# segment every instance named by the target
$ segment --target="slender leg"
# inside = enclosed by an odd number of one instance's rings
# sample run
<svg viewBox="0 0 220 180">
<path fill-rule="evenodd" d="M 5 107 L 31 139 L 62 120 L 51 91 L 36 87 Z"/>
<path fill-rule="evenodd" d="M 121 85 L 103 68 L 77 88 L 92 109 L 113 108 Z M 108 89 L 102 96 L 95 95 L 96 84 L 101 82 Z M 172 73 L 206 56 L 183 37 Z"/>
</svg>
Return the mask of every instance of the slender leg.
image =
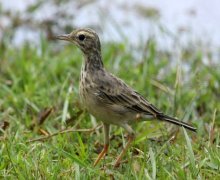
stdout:
<svg viewBox="0 0 220 180">
<path fill-rule="evenodd" d="M 125 146 L 121 153 L 120 154 L 117 158 L 115 163 L 114 166 L 114 167 L 118 167 L 120 164 L 120 162 L 122 158 L 126 152 L 130 145 L 133 141 L 135 137 L 134 132 L 131 127 L 127 124 L 125 124 L 122 126 L 129 134 L 128 141 Z"/>
<path fill-rule="evenodd" d="M 95 167 L 98 163 L 107 152 L 108 151 L 109 143 L 109 133 L 110 125 L 108 124 L 103 123 L 104 137 L 104 145 L 103 149 L 99 155 L 98 156 L 95 162 L 94 161 L 94 165 Z"/>
</svg>

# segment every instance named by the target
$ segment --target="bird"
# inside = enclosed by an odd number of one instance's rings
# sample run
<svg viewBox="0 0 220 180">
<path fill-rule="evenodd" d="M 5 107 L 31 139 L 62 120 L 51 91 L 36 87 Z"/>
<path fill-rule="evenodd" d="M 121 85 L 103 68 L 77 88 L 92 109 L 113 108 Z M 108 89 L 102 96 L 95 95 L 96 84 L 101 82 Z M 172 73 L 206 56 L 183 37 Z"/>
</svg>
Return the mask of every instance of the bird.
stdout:
<svg viewBox="0 0 220 180">
<path fill-rule="evenodd" d="M 95 167 L 104 156 L 105 156 L 108 151 L 110 142 L 110 126 L 115 125 L 124 129 L 128 134 L 128 140 L 123 149 L 116 159 L 113 167 L 118 167 L 123 157 L 130 145 L 135 140 L 135 131 L 133 130 L 131 125 L 138 122 L 146 120 L 156 120 L 168 122 L 185 128 L 192 131 L 196 132 L 196 128 L 189 124 L 172 117 L 165 114 L 156 107 L 140 94 L 128 85 L 122 80 L 106 70 L 103 63 L 102 57 L 100 40 L 98 34 L 93 29 L 87 28 L 81 28 L 74 30 L 69 34 L 65 34 L 56 36 L 56 39 L 70 42 L 76 45 L 82 52 L 84 59 L 82 63 L 79 87 L 79 94 L 81 103 L 86 110 L 98 120 L 102 121 L 104 136 L 104 146 L 94 163 Z"/>
</svg>

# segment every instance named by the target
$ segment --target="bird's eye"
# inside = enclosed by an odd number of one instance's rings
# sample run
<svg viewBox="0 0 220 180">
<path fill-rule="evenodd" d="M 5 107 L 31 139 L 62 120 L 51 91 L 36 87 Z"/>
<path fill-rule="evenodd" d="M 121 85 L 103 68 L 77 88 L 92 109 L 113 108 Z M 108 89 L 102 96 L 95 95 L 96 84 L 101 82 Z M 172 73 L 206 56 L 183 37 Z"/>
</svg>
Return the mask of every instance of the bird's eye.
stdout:
<svg viewBox="0 0 220 180">
<path fill-rule="evenodd" d="M 81 42 L 82 41 L 85 39 L 85 35 L 81 34 L 78 36 L 78 38 Z"/>
</svg>

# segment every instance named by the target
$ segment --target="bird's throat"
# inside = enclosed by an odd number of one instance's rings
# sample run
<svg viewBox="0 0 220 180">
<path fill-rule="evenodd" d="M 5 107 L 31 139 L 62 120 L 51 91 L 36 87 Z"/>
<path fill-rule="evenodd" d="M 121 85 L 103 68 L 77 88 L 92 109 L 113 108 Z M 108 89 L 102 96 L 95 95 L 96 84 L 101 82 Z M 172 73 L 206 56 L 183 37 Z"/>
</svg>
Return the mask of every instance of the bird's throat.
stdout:
<svg viewBox="0 0 220 180">
<path fill-rule="evenodd" d="M 95 71 L 100 69 L 103 68 L 103 64 L 101 54 L 97 53 L 92 53 L 88 55 L 85 55 L 84 58 L 85 59 L 84 66 L 84 71 L 86 71 L 90 70 Z"/>
</svg>

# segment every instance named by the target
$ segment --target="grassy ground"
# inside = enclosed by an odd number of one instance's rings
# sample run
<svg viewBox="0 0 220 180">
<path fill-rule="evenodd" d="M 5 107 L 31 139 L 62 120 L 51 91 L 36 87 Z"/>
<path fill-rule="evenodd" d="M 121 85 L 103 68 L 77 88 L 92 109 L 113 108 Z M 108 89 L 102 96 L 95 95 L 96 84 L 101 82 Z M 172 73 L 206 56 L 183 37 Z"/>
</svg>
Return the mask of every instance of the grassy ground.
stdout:
<svg viewBox="0 0 220 180">
<path fill-rule="evenodd" d="M 122 44 L 105 44 L 103 50 L 104 62 L 107 69 L 122 78 L 129 84 L 146 97 L 154 104 L 168 114 L 176 116 L 194 125 L 199 129 L 197 133 L 186 131 L 182 128 L 177 128 L 169 124 L 154 122 L 143 122 L 133 126 L 137 133 L 137 138 L 124 158 L 124 163 L 117 169 L 113 168 L 112 163 L 126 141 L 126 132 L 117 127 L 112 126 L 110 151 L 103 161 L 96 167 L 92 165 L 103 144 L 102 129 L 91 132 L 74 132 L 59 134 L 42 141 L 28 142 L 29 140 L 58 132 L 65 128 L 86 129 L 96 127 L 100 122 L 91 117 L 88 113 L 82 111 L 79 104 L 78 91 L 78 82 L 82 55 L 76 48 L 71 45 L 66 46 L 62 51 L 56 51 L 55 42 L 47 42 L 42 39 L 41 48 L 37 50 L 26 45 L 17 49 L 1 45 L 0 54 L 0 121 L 1 125 L 0 138 L 0 177 L 11 179 L 69 179 L 73 177 L 84 179 L 102 178 L 131 179 L 140 179 L 144 178 L 151 179 L 220 179 L 220 102 L 220 77 L 219 64 L 212 63 L 212 53 L 204 52 L 201 47 L 176 48 L 173 52 L 162 52 L 157 49 L 157 44 L 151 39 L 140 52 L 143 56 L 136 61 L 128 49 Z M 209 59 L 208 63 L 203 63 L 203 59 Z M 64 45 L 56 42 L 59 47 Z"/>
</svg>

